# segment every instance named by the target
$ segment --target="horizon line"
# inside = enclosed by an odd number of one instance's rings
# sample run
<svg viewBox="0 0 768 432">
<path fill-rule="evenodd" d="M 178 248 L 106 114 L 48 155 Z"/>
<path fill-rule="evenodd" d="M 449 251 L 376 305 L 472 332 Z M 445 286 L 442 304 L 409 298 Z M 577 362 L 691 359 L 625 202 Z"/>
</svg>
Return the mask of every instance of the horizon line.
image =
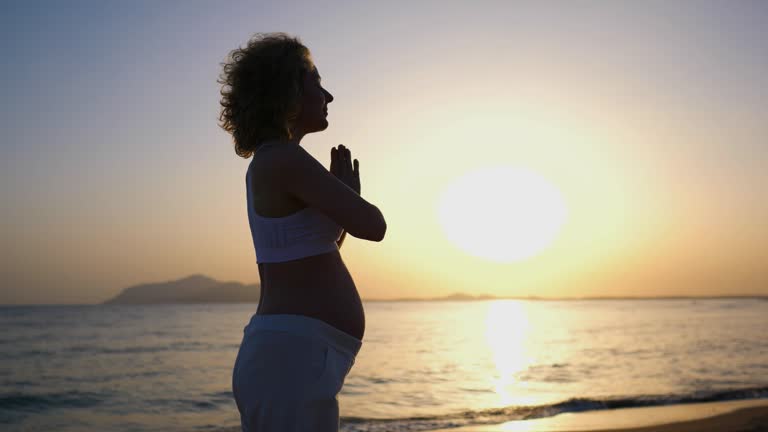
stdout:
<svg viewBox="0 0 768 432">
<path fill-rule="evenodd" d="M 502 297 L 490 296 L 467 296 L 463 298 L 459 298 L 454 295 L 442 297 L 408 298 L 378 299 L 360 299 L 364 302 L 413 302 L 436 301 L 473 301 L 506 300 L 551 301 L 611 300 L 706 300 L 729 299 L 755 299 L 768 300 L 768 295 L 760 294 L 737 294 L 735 295 L 695 296 L 644 296 L 640 297 L 620 296 L 566 297 L 545 297 L 529 296 L 525 297 L 519 296 Z M 0 307 L 54 306 L 104 306 L 104 303 L 36 303 L 26 304 L 0 303 Z M 120 304 L 116 306 L 138 306 L 184 304 L 258 304 L 258 302 L 169 302 L 167 303 Z"/>
</svg>

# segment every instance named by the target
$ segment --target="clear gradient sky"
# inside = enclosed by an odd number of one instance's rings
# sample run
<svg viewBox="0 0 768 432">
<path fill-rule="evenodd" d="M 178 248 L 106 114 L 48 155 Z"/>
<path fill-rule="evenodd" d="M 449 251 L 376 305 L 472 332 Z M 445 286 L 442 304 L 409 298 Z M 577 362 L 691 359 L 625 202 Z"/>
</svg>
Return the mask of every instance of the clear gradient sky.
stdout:
<svg viewBox="0 0 768 432">
<path fill-rule="evenodd" d="M 111 1 L 0 2 L 0 89 L 0 197 L 2 204 L 0 279 L 0 303 L 95 303 L 107 299 L 126 286 L 201 273 L 224 281 L 258 282 L 258 272 L 247 220 L 244 177 L 248 161 L 235 155 L 230 137 L 217 126 L 220 61 L 255 32 L 283 31 L 299 36 L 312 52 L 326 88 L 336 97 L 329 107 L 329 129 L 305 137 L 301 144 L 327 168 L 332 147 L 343 142 L 360 162 L 362 195 L 383 211 L 389 228 L 381 244 L 347 237 L 341 252 L 363 299 L 442 296 L 459 291 L 476 295 L 563 297 L 768 294 L 768 1 L 367 2 L 349 1 L 280 2 Z M 501 264 L 470 255 L 447 240 L 437 221 L 437 199 L 444 186 L 467 171 L 499 163 L 534 170 L 561 191 L 570 215 L 553 243 L 535 257 Z M 483 208 L 467 224 L 483 224 Z M 503 185 L 488 185 L 503 198 Z"/>
</svg>

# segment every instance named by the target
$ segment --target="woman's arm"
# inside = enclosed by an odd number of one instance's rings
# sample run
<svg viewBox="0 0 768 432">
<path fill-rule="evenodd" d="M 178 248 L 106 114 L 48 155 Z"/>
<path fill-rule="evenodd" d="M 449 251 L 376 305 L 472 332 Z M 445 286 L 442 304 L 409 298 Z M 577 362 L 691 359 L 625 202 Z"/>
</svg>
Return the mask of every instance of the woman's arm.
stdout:
<svg viewBox="0 0 768 432">
<path fill-rule="evenodd" d="M 335 146 L 331 151 L 331 163 L 330 172 L 342 181 L 360 196 L 359 163 L 356 158 L 353 165 L 351 162 L 351 152 L 341 144 L 338 150 Z M 346 230 L 342 230 L 341 235 L 337 241 L 337 247 L 340 249 L 347 233 Z M 345 171 L 348 175 L 344 175 Z"/>
</svg>

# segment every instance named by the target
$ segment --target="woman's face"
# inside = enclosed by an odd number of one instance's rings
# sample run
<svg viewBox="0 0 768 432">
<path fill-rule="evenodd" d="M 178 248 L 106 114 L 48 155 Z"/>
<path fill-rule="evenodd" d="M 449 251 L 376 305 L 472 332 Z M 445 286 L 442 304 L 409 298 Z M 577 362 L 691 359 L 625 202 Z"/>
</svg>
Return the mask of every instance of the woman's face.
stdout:
<svg viewBox="0 0 768 432">
<path fill-rule="evenodd" d="M 325 130 L 328 126 L 327 115 L 327 105 L 334 99 L 332 95 L 321 86 L 319 72 L 315 66 L 313 69 L 304 75 L 303 92 L 301 102 L 301 108 L 296 121 L 296 130 L 302 134 Z"/>
</svg>

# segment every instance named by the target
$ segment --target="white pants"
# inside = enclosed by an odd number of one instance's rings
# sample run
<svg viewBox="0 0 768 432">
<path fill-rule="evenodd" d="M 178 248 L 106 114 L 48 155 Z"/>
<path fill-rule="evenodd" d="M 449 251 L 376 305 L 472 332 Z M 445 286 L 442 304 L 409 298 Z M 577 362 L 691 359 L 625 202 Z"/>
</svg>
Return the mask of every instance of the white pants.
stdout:
<svg viewBox="0 0 768 432">
<path fill-rule="evenodd" d="M 362 341 L 320 320 L 302 315 L 254 315 L 244 330 L 244 335 L 233 370 L 232 389 L 240 415 L 242 432 L 339 432 L 339 407 L 337 397 L 361 347 Z"/>
</svg>

